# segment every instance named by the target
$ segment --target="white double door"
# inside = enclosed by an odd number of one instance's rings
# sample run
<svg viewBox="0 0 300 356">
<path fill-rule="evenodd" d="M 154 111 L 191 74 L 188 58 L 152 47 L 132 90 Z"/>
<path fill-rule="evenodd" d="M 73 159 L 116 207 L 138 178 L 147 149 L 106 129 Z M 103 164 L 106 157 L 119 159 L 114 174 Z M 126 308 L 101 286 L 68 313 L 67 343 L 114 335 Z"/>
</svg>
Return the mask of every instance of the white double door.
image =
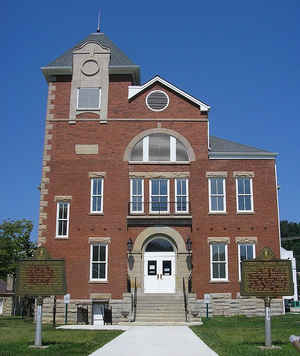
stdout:
<svg viewBox="0 0 300 356">
<path fill-rule="evenodd" d="M 144 252 L 144 293 L 174 293 L 175 291 L 176 272 L 175 265 L 175 252 Z"/>
</svg>

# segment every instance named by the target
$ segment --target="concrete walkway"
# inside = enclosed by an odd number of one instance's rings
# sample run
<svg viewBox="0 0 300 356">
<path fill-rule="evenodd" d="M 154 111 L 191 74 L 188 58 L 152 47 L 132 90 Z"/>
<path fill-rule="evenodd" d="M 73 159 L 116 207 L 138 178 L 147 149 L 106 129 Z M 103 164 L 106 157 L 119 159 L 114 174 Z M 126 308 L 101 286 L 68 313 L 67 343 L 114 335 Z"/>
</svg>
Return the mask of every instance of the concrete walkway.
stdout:
<svg viewBox="0 0 300 356">
<path fill-rule="evenodd" d="M 88 356 L 119 356 L 123 355 L 138 356 L 182 356 L 186 355 L 191 356 L 219 356 L 212 350 L 186 326 L 133 326 L 116 338 Z"/>
</svg>

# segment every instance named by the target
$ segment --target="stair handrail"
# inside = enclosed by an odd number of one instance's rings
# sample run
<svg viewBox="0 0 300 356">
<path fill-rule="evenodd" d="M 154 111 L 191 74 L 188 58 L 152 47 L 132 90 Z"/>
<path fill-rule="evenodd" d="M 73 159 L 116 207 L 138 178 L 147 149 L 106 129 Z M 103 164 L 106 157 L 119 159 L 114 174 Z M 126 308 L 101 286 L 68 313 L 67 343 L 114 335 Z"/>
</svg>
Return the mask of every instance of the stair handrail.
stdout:
<svg viewBox="0 0 300 356">
<path fill-rule="evenodd" d="M 184 276 L 183 279 L 183 287 L 184 303 L 185 313 L 186 323 L 188 320 L 188 313 L 187 298 L 186 292 L 185 281 Z"/>
<path fill-rule="evenodd" d="M 136 314 L 137 298 L 137 289 L 136 282 L 136 278 L 135 276 L 134 290 L 132 295 L 131 293 L 132 299 L 132 320 L 130 321 L 134 322 L 136 319 Z"/>
</svg>

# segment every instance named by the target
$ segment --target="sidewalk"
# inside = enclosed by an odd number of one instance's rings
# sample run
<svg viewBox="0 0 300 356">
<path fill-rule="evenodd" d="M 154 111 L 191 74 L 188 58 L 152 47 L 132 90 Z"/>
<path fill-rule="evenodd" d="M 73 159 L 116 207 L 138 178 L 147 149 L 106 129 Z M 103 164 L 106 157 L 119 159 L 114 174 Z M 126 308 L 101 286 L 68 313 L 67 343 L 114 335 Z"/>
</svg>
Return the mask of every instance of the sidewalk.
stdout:
<svg viewBox="0 0 300 356">
<path fill-rule="evenodd" d="M 133 326 L 116 338 L 88 356 L 118 356 L 122 355 L 139 356 L 152 356 L 156 355 L 161 356 L 182 356 L 186 355 L 191 356 L 219 356 L 212 350 L 186 326 Z"/>
</svg>

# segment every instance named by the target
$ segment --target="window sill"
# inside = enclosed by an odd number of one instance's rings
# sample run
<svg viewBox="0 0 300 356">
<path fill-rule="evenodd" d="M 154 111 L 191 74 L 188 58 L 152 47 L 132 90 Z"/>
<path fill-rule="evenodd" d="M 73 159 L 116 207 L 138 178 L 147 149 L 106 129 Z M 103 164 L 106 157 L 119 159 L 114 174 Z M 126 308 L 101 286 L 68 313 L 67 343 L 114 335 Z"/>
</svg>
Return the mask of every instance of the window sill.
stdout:
<svg viewBox="0 0 300 356">
<path fill-rule="evenodd" d="M 70 238 L 68 237 L 63 237 L 55 236 L 54 239 L 59 240 L 67 240 Z"/>
<path fill-rule="evenodd" d="M 154 162 L 144 161 L 128 161 L 128 164 L 137 165 L 189 165 L 192 163 L 189 161 L 184 162 L 178 161 L 172 161 L 174 162 L 168 161 L 158 161 Z"/>
<path fill-rule="evenodd" d="M 88 283 L 91 284 L 106 284 L 109 282 L 106 280 L 89 280 Z"/>
<path fill-rule="evenodd" d="M 230 281 L 228 280 L 209 280 L 209 283 L 213 283 L 211 284 L 218 283 L 216 284 L 223 283 L 230 283 Z"/>
<path fill-rule="evenodd" d="M 179 219 L 192 218 L 192 215 L 184 214 L 186 215 L 176 215 L 158 214 L 152 214 L 150 215 L 131 215 L 127 216 L 127 219 L 131 219 L 138 218 L 143 219 L 164 218 Z"/>
<path fill-rule="evenodd" d="M 215 211 L 217 212 L 212 212 L 212 211 L 207 214 L 209 215 L 227 215 L 227 212 L 225 211 L 226 212 L 222 211 L 219 212 Z"/>
<path fill-rule="evenodd" d="M 97 213 L 90 213 L 87 215 L 92 216 L 102 216 L 105 214 L 103 213 L 99 213 L 101 212 Z"/>
<path fill-rule="evenodd" d="M 237 211 L 237 215 L 254 215 L 255 213 L 255 211 Z"/>
</svg>

